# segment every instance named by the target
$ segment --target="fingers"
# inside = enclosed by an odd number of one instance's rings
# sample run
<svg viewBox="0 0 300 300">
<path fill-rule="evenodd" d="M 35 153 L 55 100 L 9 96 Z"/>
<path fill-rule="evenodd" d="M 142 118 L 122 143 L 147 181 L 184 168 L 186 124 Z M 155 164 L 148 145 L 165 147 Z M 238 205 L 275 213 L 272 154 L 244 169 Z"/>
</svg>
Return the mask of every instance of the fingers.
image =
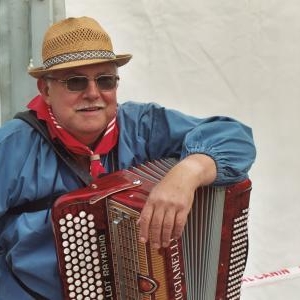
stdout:
<svg viewBox="0 0 300 300">
<path fill-rule="evenodd" d="M 148 241 L 150 235 L 151 248 L 158 249 L 162 247 L 168 247 L 172 239 L 179 239 L 183 231 L 187 216 L 187 212 L 183 211 L 178 211 L 173 207 L 165 209 L 163 207 L 159 207 L 159 209 L 155 209 L 155 206 L 149 205 L 147 203 L 141 213 L 138 223 L 140 227 L 140 241 L 144 243 Z"/>
<path fill-rule="evenodd" d="M 161 238 L 163 219 L 163 215 L 161 211 L 156 210 L 152 217 L 151 223 L 150 226 L 150 232 L 151 240 L 150 238 L 151 246 L 151 247 L 155 249 L 159 249 L 161 246 Z"/>
<path fill-rule="evenodd" d="M 172 238 L 176 240 L 180 238 L 183 232 L 185 224 L 186 224 L 187 216 L 188 212 L 183 211 L 178 213 L 177 213 L 175 222 L 175 226 L 174 226 Z"/>
<path fill-rule="evenodd" d="M 146 203 L 140 215 L 140 217 L 137 223 L 139 225 L 140 229 L 140 242 L 145 243 L 148 241 L 149 233 L 149 228 L 151 220 L 152 220 L 153 208 L 151 204 Z"/>
<path fill-rule="evenodd" d="M 158 249 L 162 247 L 168 247 L 170 243 L 172 237 L 174 225 L 175 215 L 175 210 L 171 208 L 171 209 L 164 211 L 160 209 L 155 211 L 152 218 L 150 226 L 151 241 L 151 245 L 154 249 Z"/>
<path fill-rule="evenodd" d="M 168 210 L 167 210 L 164 217 L 163 224 L 161 232 L 161 241 L 160 245 L 163 247 L 168 247 L 172 238 L 173 234 L 174 222 L 176 216 L 175 211 L 174 209 L 170 209 Z M 157 235 L 157 239 L 159 236 L 160 235 Z"/>
</svg>

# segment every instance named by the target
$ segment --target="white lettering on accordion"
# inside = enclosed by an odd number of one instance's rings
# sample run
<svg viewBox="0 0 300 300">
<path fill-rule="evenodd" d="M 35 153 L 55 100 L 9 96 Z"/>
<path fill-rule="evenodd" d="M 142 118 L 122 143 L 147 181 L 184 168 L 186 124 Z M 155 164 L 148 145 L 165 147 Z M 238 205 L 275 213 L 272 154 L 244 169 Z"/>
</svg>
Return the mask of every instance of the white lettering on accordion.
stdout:
<svg viewBox="0 0 300 300">
<path fill-rule="evenodd" d="M 173 275 L 173 282 L 175 294 L 175 298 L 176 300 L 183 299 L 182 286 L 182 272 L 180 262 L 178 243 L 176 240 L 173 240 L 170 247 L 171 253 L 171 263 Z"/>
<path fill-rule="evenodd" d="M 104 234 L 100 234 L 98 239 L 99 241 L 100 256 L 102 269 L 102 275 L 105 277 L 109 277 L 110 275 L 109 265 L 108 261 L 108 257 L 106 241 L 105 236 Z M 104 285 L 105 295 L 105 299 L 113 299 L 112 285 L 110 281 L 104 279 L 103 281 Z"/>
</svg>

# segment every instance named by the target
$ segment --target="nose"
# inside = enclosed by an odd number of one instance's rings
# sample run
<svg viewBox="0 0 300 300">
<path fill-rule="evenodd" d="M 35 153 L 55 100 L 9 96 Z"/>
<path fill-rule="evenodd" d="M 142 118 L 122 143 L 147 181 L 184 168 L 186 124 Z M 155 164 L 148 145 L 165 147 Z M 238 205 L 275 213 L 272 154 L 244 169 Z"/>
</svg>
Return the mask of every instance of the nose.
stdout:
<svg viewBox="0 0 300 300">
<path fill-rule="evenodd" d="M 89 99 L 94 100 L 99 98 L 101 94 L 97 85 L 95 81 L 96 80 L 90 80 L 89 79 L 88 84 L 87 88 L 84 91 L 84 96 Z"/>
</svg>

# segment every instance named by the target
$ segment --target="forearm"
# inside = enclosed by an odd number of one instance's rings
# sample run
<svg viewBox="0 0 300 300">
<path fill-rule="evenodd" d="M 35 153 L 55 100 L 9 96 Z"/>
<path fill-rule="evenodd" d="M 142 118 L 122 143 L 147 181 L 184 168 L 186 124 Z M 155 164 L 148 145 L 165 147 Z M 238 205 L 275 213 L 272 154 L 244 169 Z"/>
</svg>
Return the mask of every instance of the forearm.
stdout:
<svg viewBox="0 0 300 300">
<path fill-rule="evenodd" d="M 191 154 L 182 160 L 170 170 L 166 177 L 178 172 L 178 176 L 181 176 L 185 184 L 188 184 L 193 191 L 200 186 L 205 186 L 213 183 L 216 178 L 217 174 L 217 170 L 215 162 L 210 156 L 203 154 Z"/>
</svg>

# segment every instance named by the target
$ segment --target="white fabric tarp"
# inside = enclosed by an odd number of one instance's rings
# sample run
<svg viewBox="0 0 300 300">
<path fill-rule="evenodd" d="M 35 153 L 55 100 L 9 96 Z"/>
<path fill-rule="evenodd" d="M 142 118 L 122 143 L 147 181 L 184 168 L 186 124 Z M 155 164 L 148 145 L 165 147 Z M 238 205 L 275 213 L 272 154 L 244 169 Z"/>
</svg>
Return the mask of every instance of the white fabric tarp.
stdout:
<svg viewBox="0 0 300 300">
<path fill-rule="evenodd" d="M 245 284 L 241 300 L 298 300 L 300 284 L 299 270 L 300 260 L 300 223 L 299 219 L 300 203 L 298 199 L 300 138 L 299 132 L 300 126 L 300 53 L 300 1 L 296 0 L 283 1 L 277 0 L 188 0 L 184 1 L 142 0 L 88 0 L 82 1 L 66 0 L 66 16 L 77 16 L 86 15 L 96 18 L 110 34 L 117 54 L 133 53 L 132 62 L 120 69 L 119 100 L 154 101 L 196 116 L 228 115 L 241 120 L 253 128 L 258 153 L 257 160 L 250 173 L 253 184 L 249 225 L 250 241 L 249 257 L 245 276 L 255 284 Z M 281 270 L 293 270 L 292 276 L 282 276 Z"/>
</svg>

